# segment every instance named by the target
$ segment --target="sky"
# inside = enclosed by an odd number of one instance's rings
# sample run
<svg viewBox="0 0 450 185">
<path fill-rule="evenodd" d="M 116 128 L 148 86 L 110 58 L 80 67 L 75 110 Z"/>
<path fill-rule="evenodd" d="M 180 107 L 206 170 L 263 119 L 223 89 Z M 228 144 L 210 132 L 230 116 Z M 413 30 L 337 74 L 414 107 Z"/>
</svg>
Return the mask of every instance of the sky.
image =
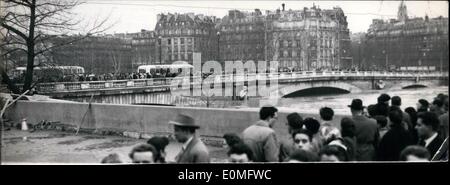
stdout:
<svg viewBox="0 0 450 185">
<path fill-rule="evenodd" d="M 239 1 L 241 0 L 228 1 L 210 0 L 180 1 L 132 0 L 127 1 L 119 0 L 83 0 L 86 2 L 73 10 L 77 15 L 77 17 L 85 21 L 90 21 L 108 18 L 108 25 L 114 25 L 105 33 L 129 33 L 138 32 L 142 29 L 150 30 L 154 30 L 157 14 L 162 13 L 185 13 L 192 12 L 198 14 L 202 14 L 221 18 L 227 14 L 228 10 L 235 9 L 246 11 L 252 11 L 257 8 L 261 10 L 264 14 L 266 10 L 273 11 L 277 9 L 281 9 L 281 4 L 285 3 L 286 10 L 298 10 L 304 7 L 310 8 L 314 4 L 322 9 L 331 9 L 337 6 L 342 8 L 347 18 L 349 28 L 351 33 L 366 32 L 372 22 L 372 19 L 383 19 L 396 18 L 398 7 L 401 1 Z M 431 18 L 441 16 L 448 17 L 448 1 L 405 1 L 407 8 L 409 17 L 423 17 L 427 15 Z"/>
</svg>

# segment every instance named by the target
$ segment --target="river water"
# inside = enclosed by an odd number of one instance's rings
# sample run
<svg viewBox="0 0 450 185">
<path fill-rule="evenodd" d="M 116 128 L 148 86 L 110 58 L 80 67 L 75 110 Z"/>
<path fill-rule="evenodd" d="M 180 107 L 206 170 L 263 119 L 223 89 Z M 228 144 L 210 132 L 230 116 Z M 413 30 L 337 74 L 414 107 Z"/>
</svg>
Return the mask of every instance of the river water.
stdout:
<svg viewBox="0 0 450 185">
<path fill-rule="evenodd" d="M 407 89 L 383 91 L 384 90 L 369 90 L 358 93 L 313 96 L 290 98 L 284 98 L 280 99 L 277 105 L 284 110 L 294 111 L 298 112 L 309 113 L 313 113 L 318 114 L 320 108 L 326 106 L 332 108 L 336 114 L 346 115 L 350 115 L 350 109 L 346 106 L 351 103 L 352 99 L 357 98 L 361 99 L 365 107 L 371 104 L 375 104 L 377 102 L 377 98 L 381 93 L 385 93 L 391 96 L 400 96 L 402 99 L 402 110 L 410 106 L 416 108 L 416 104 L 419 99 L 425 99 L 431 103 L 434 97 L 436 97 L 438 93 L 448 94 L 448 86 L 438 86 L 440 87 L 427 88 L 423 88 Z"/>
</svg>

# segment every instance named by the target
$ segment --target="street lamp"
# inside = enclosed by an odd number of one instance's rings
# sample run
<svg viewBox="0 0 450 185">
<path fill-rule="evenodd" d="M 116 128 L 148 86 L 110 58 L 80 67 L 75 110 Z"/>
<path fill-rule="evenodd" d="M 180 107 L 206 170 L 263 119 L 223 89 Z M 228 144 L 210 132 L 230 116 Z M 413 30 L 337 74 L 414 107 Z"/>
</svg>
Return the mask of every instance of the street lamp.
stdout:
<svg viewBox="0 0 450 185">
<path fill-rule="evenodd" d="M 386 70 L 388 70 L 388 55 L 386 51 L 384 49 L 382 52 L 385 56 L 385 63 L 386 61 L 385 66 Z"/>
<path fill-rule="evenodd" d="M 220 33 L 218 30 L 217 35 L 217 61 L 220 62 Z"/>
<path fill-rule="evenodd" d="M 162 37 L 160 36 L 158 37 L 159 49 L 159 63 L 162 64 Z"/>
<path fill-rule="evenodd" d="M 361 70 L 361 41 L 359 41 L 358 44 L 358 61 L 359 59 L 358 64 L 358 70 Z"/>
</svg>

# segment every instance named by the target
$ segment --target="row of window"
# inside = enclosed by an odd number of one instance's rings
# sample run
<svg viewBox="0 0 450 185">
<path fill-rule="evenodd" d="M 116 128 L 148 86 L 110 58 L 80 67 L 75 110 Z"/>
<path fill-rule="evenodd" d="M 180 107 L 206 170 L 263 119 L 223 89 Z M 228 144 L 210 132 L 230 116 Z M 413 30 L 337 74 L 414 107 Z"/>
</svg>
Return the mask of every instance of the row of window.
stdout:
<svg viewBox="0 0 450 185">
<path fill-rule="evenodd" d="M 260 30 L 264 30 L 264 28 L 262 24 L 258 25 L 238 25 L 226 26 L 222 26 L 220 29 L 220 30 L 225 32 L 240 31 L 247 31 Z"/>
<path fill-rule="evenodd" d="M 302 47 L 302 43 L 301 40 L 281 40 L 277 43 L 277 47 L 282 48 L 298 47 L 300 48 Z M 334 40 L 319 40 L 319 43 L 320 47 L 330 48 L 334 42 L 332 41 Z M 315 41 L 317 40 L 311 40 L 311 42 L 306 44 L 308 45 L 306 46 L 315 46 L 317 42 Z"/>
<path fill-rule="evenodd" d="M 238 34 L 228 35 L 228 34 L 220 37 L 220 40 L 221 42 L 235 40 L 243 41 L 254 40 L 255 42 L 260 41 L 264 36 L 264 34 Z"/>
<path fill-rule="evenodd" d="M 282 57 L 300 57 L 300 55 L 301 51 L 291 50 L 280 50 L 279 52 L 279 56 Z M 334 55 L 332 50 L 320 50 L 322 51 L 318 51 L 319 54 L 319 57 L 324 58 L 333 58 L 333 54 Z M 309 56 L 316 56 L 317 51 L 311 50 L 310 49 Z"/>
<path fill-rule="evenodd" d="M 171 29 L 163 29 L 161 30 L 157 30 L 156 33 L 160 35 L 171 35 L 175 34 L 180 35 L 180 34 L 187 35 L 191 35 L 195 34 L 199 35 L 203 34 L 204 35 L 208 35 L 209 33 L 207 29 L 175 29 L 177 30 Z"/>
</svg>

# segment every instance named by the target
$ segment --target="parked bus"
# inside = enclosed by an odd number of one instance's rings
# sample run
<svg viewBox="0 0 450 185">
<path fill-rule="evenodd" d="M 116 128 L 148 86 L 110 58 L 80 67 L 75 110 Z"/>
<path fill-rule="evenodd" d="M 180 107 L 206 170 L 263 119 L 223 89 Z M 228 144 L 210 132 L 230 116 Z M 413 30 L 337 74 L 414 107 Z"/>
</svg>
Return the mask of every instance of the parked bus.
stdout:
<svg viewBox="0 0 450 185">
<path fill-rule="evenodd" d="M 84 75 L 85 71 L 86 70 L 82 67 L 78 66 L 46 66 L 42 67 L 34 67 L 33 72 L 33 74 L 39 78 L 44 82 L 55 82 L 60 81 L 66 76 L 79 76 Z M 26 67 L 16 67 L 16 68 L 12 70 L 13 79 L 14 78 L 20 78 L 24 75 L 26 71 Z"/>
<path fill-rule="evenodd" d="M 187 63 L 183 63 L 184 64 L 159 65 L 144 65 L 138 66 L 137 72 L 140 73 L 150 74 L 154 77 L 174 77 L 181 73 L 182 72 L 187 70 L 189 75 L 191 72 L 192 74 L 193 66 Z"/>
<path fill-rule="evenodd" d="M 410 71 L 414 72 L 425 71 L 436 71 L 436 67 L 434 66 L 403 66 L 398 69 L 401 71 Z"/>
<path fill-rule="evenodd" d="M 61 72 L 63 76 L 64 75 L 84 75 L 85 71 L 83 67 L 77 66 L 52 66 L 50 67 L 34 67 L 33 71 L 36 73 L 40 73 L 44 72 L 48 70 L 56 70 Z M 18 75 L 22 74 L 26 72 L 26 67 L 16 67 L 13 72 L 13 75 Z"/>
</svg>

